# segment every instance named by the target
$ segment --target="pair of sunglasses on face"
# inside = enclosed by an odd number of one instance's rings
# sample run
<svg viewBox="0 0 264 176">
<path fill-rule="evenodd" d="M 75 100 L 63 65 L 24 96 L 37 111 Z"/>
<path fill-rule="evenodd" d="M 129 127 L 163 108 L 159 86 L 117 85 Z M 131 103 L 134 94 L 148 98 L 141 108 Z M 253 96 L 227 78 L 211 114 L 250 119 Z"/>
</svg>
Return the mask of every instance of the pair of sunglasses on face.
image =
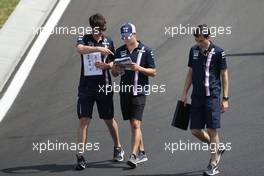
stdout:
<svg viewBox="0 0 264 176">
<path fill-rule="evenodd" d="M 99 31 L 99 33 L 102 33 L 106 31 L 107 27 L 105 26 L 101 27 L 97 27 Z M 122 36 L 121 39 L 124 40 L 130 40 L 132 37 L 132 35 L 128 36 Z"/>
</svg>

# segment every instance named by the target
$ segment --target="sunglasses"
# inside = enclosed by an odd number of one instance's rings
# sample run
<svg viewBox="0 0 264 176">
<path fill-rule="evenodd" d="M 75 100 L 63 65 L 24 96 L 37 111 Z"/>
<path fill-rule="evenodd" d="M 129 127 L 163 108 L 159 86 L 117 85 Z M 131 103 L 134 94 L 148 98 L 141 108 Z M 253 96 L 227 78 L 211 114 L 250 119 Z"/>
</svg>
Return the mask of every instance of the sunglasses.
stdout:
<svg viewBox="0 0 264 176">
<path fill-rule="evenodd" d="M 128 36 L 122 36 L 122 33 L 121 35 L 121 39 L 124 40 L 130 40 L 132 38 L 132 34 Z"/>
<path fill-rule="evenodd" d="M 101 27 L 99 27 L 99 31 L 102 32 L 106 31 L 107 27 L 105 26 Z"/>
</svg>

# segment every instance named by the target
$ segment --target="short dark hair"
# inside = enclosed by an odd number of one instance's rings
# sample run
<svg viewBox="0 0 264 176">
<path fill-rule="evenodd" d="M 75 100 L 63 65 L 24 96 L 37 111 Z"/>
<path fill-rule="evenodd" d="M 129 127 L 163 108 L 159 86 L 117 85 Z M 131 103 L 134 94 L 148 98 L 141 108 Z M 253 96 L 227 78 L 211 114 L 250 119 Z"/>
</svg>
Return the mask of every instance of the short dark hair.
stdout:
<svg viewBox="0 0 264 176">
<path fill-rule="evenodd" d="M 194 37 L 198 37 L 203 36 L 204 38 L 208 38 L 210 35 L 210 28 L 205 24 L 200 24 L 202 25 L 198 25 L 195 29 L 193 35 Z"/>
<path fill-rule="evenodd" d="M 90 26 L 93 28 L 98 27 L 100 31 L 105 31 L 107 29 L 106 26 L 106 21 L 103 15 L 99 13 L 97 13 L 95 14 L 91 16 L 90 15 L 89 22 Z"/>
</svg>

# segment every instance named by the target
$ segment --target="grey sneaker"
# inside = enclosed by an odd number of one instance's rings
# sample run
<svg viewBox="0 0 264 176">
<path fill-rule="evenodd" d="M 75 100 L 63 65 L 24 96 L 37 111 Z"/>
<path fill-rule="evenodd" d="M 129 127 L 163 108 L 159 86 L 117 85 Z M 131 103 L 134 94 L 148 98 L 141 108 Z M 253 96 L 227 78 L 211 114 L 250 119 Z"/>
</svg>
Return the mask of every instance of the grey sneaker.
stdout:
<svg viewBox="0 0 264 176">
<path fill-rule="evenodd" d="M 144 151 L 139 151 L 139 152 L 137 156 L 137 161 L 136 159 L 137 164 L 140 163 L 148 161 L 147 155 L 146 155 Z"/>
<path fill-rule="evenodd" d="M 113 161 L 118 162 L 120 162 L 124 160 L 124 150 L 120 147 L 114 147 Z"/>
<path fill-rule="evenodd" d="M 131 154 L 128 161 L 127 160 L 127 165 L 128 165 L 132 168 L 136 168 L 137 166 L 137 158 L 135 154 Z"/>
<path fill-rule="evenodd" d="M 82 155 L 78 155 L 76 154 L 77 159 L 77 163 L 75 167 L 75 170 L 82 170 L 86 168 L 86 162 L 83 156 Z"/>
<path fill-rule="evenodd" d="M 218 166 L 212 165 L 214 164 L 210 164 L 207 166 L 207 170 L 205 172 L 204 170 L 204 175 L 209 176 L 213 176 L 219 174 Z"/>
</svg>

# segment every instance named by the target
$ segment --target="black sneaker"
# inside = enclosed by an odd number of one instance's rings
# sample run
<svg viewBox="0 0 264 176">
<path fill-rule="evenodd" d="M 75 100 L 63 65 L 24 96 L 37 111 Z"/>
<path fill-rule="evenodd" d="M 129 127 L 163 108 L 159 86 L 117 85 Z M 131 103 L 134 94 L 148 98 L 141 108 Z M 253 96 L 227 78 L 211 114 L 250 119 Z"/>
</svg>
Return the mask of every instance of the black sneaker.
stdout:
<svg viewBox="0 0 264 176">
<path fill-rule="evenodd" d="M 203 175 L 208 176 L 213 176 L 219 174 L 218 166 L 212 165 L 214 164 L 209 164 L 206 171 L 205 170 Z"/>
<path fill-rule="evenodd" d="M 224 148 L 222 149 L 218 149 L 217 154 L 218 154 L 217 163 L 218 165 L 219 163 L 221 158 L 226 149 Z"/>
<path fill-rule="evenodd" d="M 136 159 L 138 165 L 139 162 L 140 163 L 147 161 L 148 161 L 147 155 L 146 155 L 144 151 L 139 151 L 138 155 L 137 156 L 137 161 Z"/>
<path fill-rule="evenodd" d="M 124 150 L 120 147 L 114 147 L 113 161 L 118 162 L 120 162 L 124 160 Z"/>
<path fill-rule="evenodd" d="M 127 160 L 127 165 L 128 165 L 132 168 L 136 168 L 137 166 L 137 158 L 135 154 L 131 154 L 128 161 Z"/>
<path fill-rule="evenodd" d="M 75 167 L 75 170 L 82 170 L 86 168 L 86 162 L 83 156 L 81 155 L 76 154 L 77 159 L 77 163 Z"/>
</svg>

